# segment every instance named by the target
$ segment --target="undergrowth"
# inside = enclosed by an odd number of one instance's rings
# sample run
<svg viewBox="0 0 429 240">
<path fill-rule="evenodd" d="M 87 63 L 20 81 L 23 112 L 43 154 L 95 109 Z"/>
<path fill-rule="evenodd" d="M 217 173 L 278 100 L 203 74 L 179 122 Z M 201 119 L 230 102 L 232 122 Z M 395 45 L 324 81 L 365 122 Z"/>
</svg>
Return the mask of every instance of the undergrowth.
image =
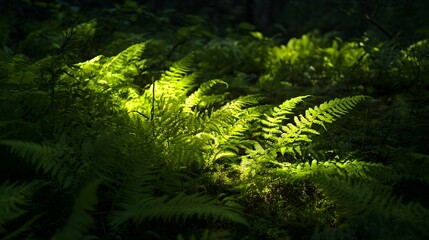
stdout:
<svg viewBox="0 0 429 240">
<path fill-rule="evenodd" d="M 0 236 L 4 239 L 354 239 L 428 239 L 428 198 L 424 194 L 414 195 L 405 186 L 410 183 L 414 192 L 428 189 L 428 158 L 425 146 L 427 127 L 423 120 L 427 114 L 427 39 L 399 50 L 381 42 L 376 44 L 368 34 L 353 42 L 315 31 L 281 44 L 275 37 L 268 37 L 257 31 L 244 31 L 242 24 L 224 37 L 214 34 L 201 18 L 188 16 L 188 25 L 177 27 L 169 24 L 168 11 L 164 17 L 155 16 L 133 1 L 127 1 L 99 18 L 83 21 L 79 24 L 47 25 L 42 29 L 32 28 L 20 46 L 6 45 L 10 31 L 3 32 L 0 56 L 0 174 Z M 128 13 L 136 23 L 145 19 L 148 33 L 137 34 L 132 27 L 125 29 Z M 150 35 L 150 27 L 164 25 L 164 30 Z M 116 15 L 108 21 L 104 18 L 109 14 Z"/>
</svg>

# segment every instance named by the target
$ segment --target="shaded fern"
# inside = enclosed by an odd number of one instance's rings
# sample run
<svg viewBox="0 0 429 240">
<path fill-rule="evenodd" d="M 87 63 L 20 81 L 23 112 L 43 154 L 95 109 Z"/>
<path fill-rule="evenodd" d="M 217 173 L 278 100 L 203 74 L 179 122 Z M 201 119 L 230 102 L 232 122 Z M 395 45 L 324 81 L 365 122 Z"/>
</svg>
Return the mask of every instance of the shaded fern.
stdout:
<svg viewBox="0 0 429 240">
<path fill-rule="evenodd" d="M 195 217 L 198 220 L 215 221 L 225 220 L 245 225 L 247 225 L 246 220 L 236 211 L 232 208 L 223 205 L 217 200 L 207 195 L 195 194 L 187 195 L 182 193 L 170 198 L 168 196 L 156 197 L 146 194 L 142 194 L 136 202 L 131 204 L 124 203 L 120 205 L 124 211 L 116 212 L 112 217 L 113 219 L 111 224 L 115 226 L 119 225 L 127 220 L 132 219 L 138 223 L 145 221 L 156 220 L 160 220 L 165 222 L 174 221 L 176 222 L 185 221 Z"/>
<path fill-rule="evenodd" d="M 55 152 L 54 148 L 49 146 L 29 142 L 10 140 L 0 140 L 0 144 L 5 145 L 10 147 L 12 153 L 16 154 L 20 157 L 24 159 L 29 161 L 36 166 L 37 170 L 41 169 L 45 173 L 49 173 L 55 169 L 59 167 L 53 159 Z"/>
<path fill-rule="evenodd" d="M 167 192 L 168 188 L 162 180 L 172 175 L 174 180 L 178 182 L 177 173 L 173 172 L 170 168 L 165 172 L 159 170 L 159 167 L 149 166 L 139 164 L 134 167 L 134 171 L 124 183 L 114 204 L 115 208 L 113 212 L 109 215 L 109 222 L 112 227 L 116 228 L 128 221 L 133 221 L 138 224 L 148 221 L 167 222 L 174 222 L 176 223 L 185 222 L 191 219 L 196 219 L 209 222 L 223 221 L 227 221 L 247 225 L 246 221 L 237 209 L 223 204 L 219 201 L 211 196 L 199 193 L 194 193 L 190 194 L 182 192 Z M 167 173 L 169 176 L 162 177 Z"/>
<path fill-rule="evenodd" d="M 40 185 L 42 183 L 39 181 L 34 181 L 29 183 L 23 184 L 11 184 L 7 181 L 0 184 L 0 234 L 5 230 L 2 228 L 4 224 L 23 215 L 27 211 L 23 208 L 29 204 L 30 197 Z"/>
<path fill-rule="evenodd" d="M 40 144 L 22 141 L 8 140 L 2 140 L 0 143 L 11 148 L 11 152 L 28 161 L 37 168 L 35 170 L 41 170 L 44 174 L 48 174 L 55 178 L 62 187 L 66 188 L 70 187 L 75 177 L 76 171 L 81 164 L 73 159 L 67 159 L 70 157 L 67 152 L 69 148 L 60 142 L 54 146 L 42 145 Z M 61 159 L 62 157 L 66 157 L 66 159 Z"/>
<path fill-rule="evenodd" d="M 347 224 L 340 225 L 335 229 L 326 229 L 320 233 L 315 234 L 313 239 L 349 239 L 353 238 L 374 239 L 426 239 L 429 235 L 429 225 L 427 220 L 429 216 L 429 209 L 423 207 L 417 203 L 403 204 L 400 199 L 392 195 L 390 188 L 374 181 L 365 181 L 363 180 L 353 181 L 342 178 L 332 177 L 326 177 L 318 176 L 317 182 L 333 201 L 338 204 L 338 210 L 347 221 Z"/>
<path fill-rule="evenodd" d="M 54 235 L 51 239 L 54 240 L 68 240 L 83 239 L 84 236 L 86 236 L 90 228 L 94 225 L 95 221 L 89 212 L 94 211 L 96 205 L 98 201 L 97 194 L 97 190 L 101 182 L 100 180 L 95 180 L 86 185 L 81 191 L 75 201 L 72 209 L 71 214 L 66 223 L 59 232 Z"/>
</svg>

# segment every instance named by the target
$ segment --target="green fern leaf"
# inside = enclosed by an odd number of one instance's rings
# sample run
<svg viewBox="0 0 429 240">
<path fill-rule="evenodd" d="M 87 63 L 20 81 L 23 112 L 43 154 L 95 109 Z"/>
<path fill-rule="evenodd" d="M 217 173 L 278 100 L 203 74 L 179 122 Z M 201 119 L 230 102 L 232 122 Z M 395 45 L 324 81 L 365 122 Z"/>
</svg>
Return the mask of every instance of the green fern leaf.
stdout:
<svg viewBox="0 0 429 240">
<path fill-rule="evenodd" d="M 121 204 L 123 211 L 114 212 L 111 223 L 113 226 L 117 226 L 130 219 L 134 219 L 138 224 L 146 220 L 153 220 L 153 219 L 165 221 L 185 221 L 194 217 L 200 220 L 215 221 L 226 220 L 241 224 L 247 225 L 246 220 L 236 211 L 233 208 L 222 205 L 216 200 L 207 195 L 195 194 L 188 195 L 180 194 L 170 199 L 166 196 L 160 197 L 155 197 L 144 193 L 135 203 L 125 203 Z"/>
<path fill-rule="evenodd" d="M 301 96 L 290 99 L 285 101 L 278 106 L 273 108 L 269 114 L 265 114 L 265 119 L 262 119 L 261 122 L 263 126 L 262 131 L 263 129 L 263 137 L 269 140 L 275 141 L 278 137 L 277 135 L 280 133 L 280 129 L 283 124 L 284 120 L 288 119 L 287 116 L 293 113 L 292 111 L 296 106 L 298 104 L 302 102 L 305 98 L 309 97 L 308 95 L 306 96 Z"/>
<path fill-rule="evenodd" d="M 56 164 L 52 159 L 55 154 L 54 148 L 44 145 L 29 142 L 9 140 L 0 140 L 0 144 L 8 146 L 11 148 L 11 152 L 18 155 L 20 157 L 27 160 L 36 165 L 37 169 L 42 169 L 44 173 L 50 172 L 54 169 Z"/>
<path fill-rule="evenodd" d="M 26 212 L 22 207 L 28 204 L 29 196 L 33 194 L 37 188 L 41 186 L 41 181 L 35 181 L 28 183 L 19 185 L 17 184 L 11 184 L 6 181 L 0 185 L 0 227 L 6 223 L 12 220 L 17 218 Z"/>
<path fill-rule="evenodd" d="M 94 222 L 93 218 L 89 212 L 94 211 L 97 203 L 98 202 L 97 193 L 98 188 L 101 183 L 101 180 L 94 180 L 81 190 L 78 197 L 75 201 L 71 214 L 67 221 L 66 225 L 57 233 L 50 239 L 55 240 L 73 240 L 82 239 L 87 233 L 89 229 L 93 226 Z"/>
<path fill-rule="evenodd" d="M 355 96 L 351 97 L 347 97 L 340 99 L 336 99 L 325 102 L 318 106 L 306 110 L 304 115 L 294 116 L 294 123 L 289 123 L 285 126 L 282 126 L 281 129 L 284 134 L 281 134 L 281 138 L 276 138 L 277 142 L 276 146 L 277 145 L 282 145 L 289 144 L 300 141 L 311 142 L 311 138 L 305 133 L 318 134 L 320 133 L 312 128 L 313 124 L 317 124 L 321 126 L 326 129 L 324 123 L 331 123 L 340 118 L 341 116 L 346 114 L 360 102 L 368 98 L 367 96 Z"/>
<path fill-rule="evenodd" d="M 100 82 L 107 81 L 110 85 L 115 83 L 126 82 L 131 83 L 132 77 L 137 75 L 140 72 L 137 70 L 144 68 L 145 65 L 143 60 L 141 58 L 146 49 L 147 41 L 142 43 L 134 44 L 112 58 L 108 60 L 108 62 L 103 65 L 99 73 L 99 78 Z"/>
<path fill-rule="evenodd" d="M 291 164 L 289 163 L 284 167 L 275 170 L 275 175 L 280 176 L 285 179 L 301 180 L 307 178 L 316 178 L 320 175 L 328 177 L 341 177 L 351 179 L 365 179 L 371 181 L 376 180 L 378 176 L 390 177 L 394 175 L 392 169 L 381 164 L 361 161 L 353 159 L 340 160 L 320 161 L 314 160 L 310 162 L 298 163 Z"/>
<path fill-rule="evenodd" d="M 2 239 L 3 240 L 22 239 L 18 237 L 26 232 L 31 230 L 32 226 L 39 218 L 43 216 L 43 214 L 39 214 L 34 216 L 23 224 L 17 229 L 11 232 L 7 233 L 7 235 L 3 236 Z M 0 224 L 0 234 L 1 234 L 3 230 Z"/>
<path fill-rule="evenodd" d="M 220 100 L 224 99 L 220 97 L 216 98 L 207 98 L 207 93 L 213 88 L 218 85 L 222 85 L 226 87 L 226 89 L 229 85 L 225 82 L 221 80 L 217 79 L 213 80 L 210 80 L 201 84 L 199 88 L 193 93 L 188 97 L 186 99 L 183 107 L 185 112 L 189 113 L 194 111 L 191 110 L 202 103 L 205 107 L 209 107 Z M 210 99 L 210 101 L 206 101 Z"/>
<path fill-rule="evenodd" d="M 394 196 L 391 192 L 390 188 L 374 181 L 358 180 L 359 181 L 336 177 L 318 176 L 316 182 L 329 197 L 338 205 L 337 210 L 342 216 L 348 219 L 347 224 L 340 225 L 337 229 L 327 229 L 321 233 L 316 235 L 322 239 L 327 239 L 327 236 L 344 236 L 348 239 L 358 236 L 365 236 L 369 239 L 426 239 L 429 235 L 427 219 L 429 215 L 429 210 L 417 203 L 403 204 L 400 199 Z"/>
<path fill-rule="evenodd" d="M 20 157 L 26 160 L 30 161 L 30 163 L 36 166 L 36 170 L 42 170 L 44 174 L 49 174 L 56 178 L 62 187 L 66 188 L 70 187 L 74 179 L 75 174 L 75 170 L 78 169 L 80 164 L 74 161 L 62 161 L 57 158 L 65 152 L 69 147 L 60 142 L 54 147 L 29 142 L 10 140 L 1 140 L 0 144 L 8 146 L 11 148 L 11 152 L 16 154 Z"/>
</svg>

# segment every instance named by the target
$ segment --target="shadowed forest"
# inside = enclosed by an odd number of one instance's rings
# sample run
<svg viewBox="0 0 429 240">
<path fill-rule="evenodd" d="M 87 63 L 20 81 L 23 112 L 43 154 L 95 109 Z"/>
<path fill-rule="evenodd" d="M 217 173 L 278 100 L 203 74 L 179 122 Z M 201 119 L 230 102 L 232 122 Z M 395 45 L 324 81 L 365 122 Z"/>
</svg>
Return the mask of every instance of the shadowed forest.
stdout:
<svg viewBox="0 0 429 240">
<path fill-rule="evenodd" d="M 427 1 L 394 0 L 390 1 L 342 0 L 299 1 L 287 0 L 148 1 L 126 0 L 2 0 L 0 8 L 0 239 L 104 240 L 147 239 L 199 240 L 376 239 L 429 239 L 429 18 Z"/>
</svg>

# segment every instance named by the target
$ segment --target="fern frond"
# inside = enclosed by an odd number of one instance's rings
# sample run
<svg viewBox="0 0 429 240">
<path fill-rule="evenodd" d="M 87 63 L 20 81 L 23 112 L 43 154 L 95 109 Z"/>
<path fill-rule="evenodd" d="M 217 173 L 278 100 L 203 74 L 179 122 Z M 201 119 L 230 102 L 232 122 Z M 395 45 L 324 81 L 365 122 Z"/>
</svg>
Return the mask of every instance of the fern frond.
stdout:
<svg viewBox="0 0 429 240">
<path fill-rule="evenodd" d="M 319 134 L 316 130 L 312 129 L 312 125 L 315 124 L 321 125 L 322 127 L 326 129 L 324 123 L 331 123 L 338 119 L 342 116 L 346 114 L 352 109 L 359 103 L 369 97 L 361 95 L 359 96 L 347 97 L 339 99 L 338 98 L 325 102 L 318 106 L 306 110 L 304 115 L 294 116 L 294 123 L 290 123 L 281 127 L 282 132 L 281 136 L 278 140 L 278 145 L 283 145 L 299 141 L 311 141 L 311 140 L 308 134 Z"/>
<path fill-rule="evenodd" d="M 17 218 L 26 212 L 22 207 L 28 204 L 29 196 L 32 195 L 37 188 L 40 187 L 41 181 L 35 181 L 28 183 L 17 185 L 19 184 L 11 184 L 7 181 L 0 184 L 0 227 L 6 223 L 12 220 Z"/>
<path fill-rule="evenodd" d="M 182 193 L 170 199 L 169 196 L 157 197 L 147 194 L 143 194 L 135 203 L 124 203 L 120 206 L 124 209 L 113 214 L 111 225 L 117 226 L 130 219 L 132 219 L 138 223 L 148 220 L 177 221 L 175 222 L 185 221 L 194 217 L 200 220 L 215 221 L 225 220 L 245 225 L 247 225 L 246 220 L 236 211 L 233 208 L 222 205 L 215 199 L 207 195 L 195 194 L 187 195 Z"/>
<path fill-rule="evenodd" d="M 144 53 L 150 41 L 134 44 L 115 56 L 111 57 L 107 57 L 100 55 L 93 58 L 87 61 L 75 64 L 71 71 L 68 73 L 63 75 L 61 80 L 76 88 L 75 91 L 81 91 L 91 96 L 93 100 L 99 99 L 99 101 L 105 103 L 107 99 L 109 103 L 124 104 L 124 98 L 127 99 L 130 95 L 134 98 L 137 87 L 133 84 L 135 79 L 143 70 L 146 67 L 148 59 L 144 59 Z M 93 95 L 94 91 L 99 94 Z"/>
<path fill-rule="evenodd" d="M 210 101 L 208 101 L 207 94 L 211 89 L 218 85 L 222 85 L 228 88 L 228 84 L 227 83 L 223 81 L 218 79 L 213 79 L 215 80 L 210 80 L 201 84 L 197 90 L 188 97 L 186 99 L 183 108 L 184 108 L 184 112 L 189 113 L 193 112 L 192 109 L 202 103 L 207 107 L 213 105 L 213 102 L 218 102 L 215 100 L 219 100 L 219 98 L 215 98 Z M 221 97 L 220 100 L 224 100 Z"/>
<path fill-rule="evenodd" d="M 64 144 L 60 142 L 54 146 L 50 146 L 34 143 L 22 141 L 8 140 L 1 140 L 0 144 L 8 146 L 11 148 L 11 152 L 28 161 L 35 166 L 36 166 L 36 170 L 41 170 L 44 174 L 49 174 L 56 178 L 62 187 L 67 188 L 71 185 L 74 180 L 74 177 L 76 173 L 75 170 L 78 169 L 80 164 L 72 159 L 69 161 L 61 160 L 62 155 L 67 153 L 69 147 Z"/>
<path fill-rule="evenodd" d="M 244 108 L 258 103 L 260 98 L 259 96 L 255 95 L 250 95 L 246 96 L 240 97 L 231 101 L 220 108 L 214 111 L 210 117 L 206 122 L 206 127 L 205 131 L 208 132 L 212 131 L 219 135 L 226 133 L 226 126 L 233 125 L 237 120 L 243 112 Z"/>
<path fill-rule="evenodd" d="M 195 80 L 197 76 L 194 72 L 189 74 L 193 56 L 191 53 L 183 58 L 173 64 L 168 70 L 164 72 L 159 80 L 152 79 L 152 84 L 146 89 L 141 98 L 141 101 L 147 103 L 151 103 L 151 104 L 145 104 L 141 106 L 144 113 L 149 115 L 151 114 L 147 114 L 152 111 L 153 104 L 157 107 L 156 105 L 161 101 L 165 101 L 165 105 L 166 104 L 174 105 L 175 109 L 181 106 L 188 92 L 194 85 Z"/>
<path fill-rule="evenodd" d="M 11 152 L 26 160 L 28 160 L 37 167 L 37 170 L 42 169 L 43 173 L 48 173 L 52 171 L 56 167 L 56 163 L 52 160 L 55 154 L 54 148 L 49 146 L 28 142 L 11 140 L 10 140 L 0 140 L 0 144 L 8 146 L 11 148 Z"/>
<path fill-rule="evenodd" d="M 195 74 L 187 74 L 191 71 L 191 67 L 193 62 L 193 54 L 189 54 L 178 61 L 174 62 L 170 68 L 162 74 L 161 79 L 155 83 L 156 87 L 154 92 L 159 96 L 163 96 L 171 98 L 176 98 L 180 97 L 185 96 L 188 90 L 192 87 L 194 82 L 197 75 Z"/>
<path fill-rule="evenodd" d="M 107 73 L 108 72 L 120 73 L 124 72 L 129 65 L 133 65 L 140 61 L 143 54 L 145 52 L 147 43 L 146 42 L 142 42 L 142 43 L 133 44 L 126 49 L 115 56 L 107 63 L 103 65 L 102 70 L 101 68 L 102 75 Z"/>
<path fill-rule="evenodd" d="M 321 177 L 319 176 L 316 183 L 325 191 L 329 198 L 338 204 L 338 211 L 343 217 L 347 218 L 347 225 L 340 225 L 338 233 L 335 229 L 327 229 L 319 235 L 324 240 L 328 236 L 337 236 L 347 234 L 347 239 L 353 238 L 357 236 L 368 239 L 404 239 L 408 238 L 415 239 L 426 239 L 429 235 L 427 218 L 429 217 L 429 210 L 416 203 L 411 203 L 407 205 L 403 204 L 400 199 L 392 195 L 390 188 L 373 181 L 353 181 L 342 178 L 330 177 Z"/>
<path fill-rule="evenodd" d="M 147 42 L 141 42 L 143 43 L 138 43 L 131 46 L 117 55 L 112 58 L 105 64 L 102 67 L 99 74 L 102 79 L 106 80 L 112 77 L 117 77 L 118 80 L 125 81 L 128 79 L 128 83 L 133 79 L 129 78 L 138 74 L 138 69 L 144 68 L 144 62 L 141 58 L 146 49 Z"/>
<path fill-rule="evenodd" d="M 233 124 L 225 126 L 225 130 L 224 130 L 222 135 L 218 136 L 223 140 L 219 144 L 223 144 L 233 139 L 241 139 L 245 136 L 243 136 L 246 131 L 250 130 L 251 124 L 254 121 L 258 120 L 261 115 L 262 115 L 263 107 L 251 107 L 243 110 L 241 112 L 237 117 L 237 119 Z"/>
<path fill-rule="evenodd" d="M 255 142 L 251 140 L 246 140 L 246 133 L 251 132 L 252 124 L 253 122 L 258 120 L 262 114 L 264 107 L 251 107 L 243 110 L 236 121 L 229 125 L 225 125 L 222 134 L 216 135 L 214 143 L 210 146 L 213 151 L 212 160 L 209 160 L 209 162 L 215 161 L 222 157 L 230 157 L 237 156 L 239 150 L 237 149 L 240 147 L 245 149 L 251 147 Z"/>
<path fill-rule="evenodd" d="M 269 114 L 264 114 L 265 118 L 261 122 L 263 126 L 262 131 L 263 129 L 263 137 L 269 140 L 276 140 L 279 132 L 284 120 L 288 119 L 287 116 L 293 113 L 292 111 L 296 106 L 298 104 L 302 102 L 305 98 L 309 97 L 308 95 L 306 96 L 301 96 L 290 99 L 285 101 L 278 106 L 273 108 Z"/>
<path fill-rule="evenodd" d="M 379 210 L 398 207 L 401 204 L 399 199 L 391 196 L 389 188 L 378 183 L 363 180 L 355 181 L 351 181 L 344 177 L 318 176 L 316 184 L 320 185 L 325 192 L 333 199 L 342 205 L 347 207 L 342 210 L 350 214 L 361 214 L 368 211 L 375 210 Z"/>
<path fill-rule="evenodd" d="M 244 133 L 250 130 L 252 121 L 256 120 L 262 113 L 261 107 L 253 107 L 245 108 L 255 104 L 259 101 L 259 96 L 251 95 L 235 99 L 218 109 L 212 112 L 211 117 L 205 116 L 203 124 L 202 131 L 197 134 L 198 137 L 203 137 L 207 139 L 205 148 L 208 152 L 206 162 L 210 167 L 213 162 L 223 156 L 233 156 L 231 149 L 232 150 L 238 152 L 237 147 L 241 145 L 241 143 L 245 141 Z"/>
<path fill-rule="evenodd" d="M 177 181 L 179 175 L 169 167 L 161 166 L 142 162 L 133 167 L 132 172 L 127 174 L 127 179 L 124 183 L 114 204 L 115 209 L 109 216 L 109 224 L 115 228 L 127 221 L 132 220 L 138 223 L 151 220 L 164 221 L 174 221 L 181 222 L 196 218 L 201 220 L 210 221 L 226 220 L 238 223 L 245 224 L 246 222 L 237 209 L 223 204 L 214 198 L 207 195 L 195 194 L 186 194 L 179 191 L 186 182 Z"/>
<path fill-rule="evenodd" d="M 93 218 L 89 212 L 94 211 L 97 203 L 98 202 L 97 193 L 98 188 L 101 183 L 101 180 L 94 180 L 82 189 L 75 201 L 71 214 L 67 221 L 66 225 L 57 233 L 50 239 L 55 240 L 69 240 L 82 239 L 87 233 L 89 229 L 93 226 L 94 222 Z"/>
<path fill-rule="evenodd" d="M 163 75 L 164 78 L 174 78 L 179 79 L 186 75 L 189 72 L 193 62 L 194 54 L 191 53 L 186 56 L 178 61 L 174 62 L 172 65 Z"/>
<path fill-rule="evenodd" d="M 19 236 L 24 233 L 30 230 L 31 230 L 32 226 L 38 219 L 42 217 L 43 214 L 39 214 L 37 215 L 36 215 L 31 218 L 23 224 L 17 229 L 11 232 L 8 232 L 7 235 L 3 236 L 2 239 L 3 240 L 7 240 L 20 239 Z M 3 231 L 2 227 L 0 224 L 0 235 Z"/>
<path fill-rule="evenodd" d="M 167 144 L 168 146 L 167 150 L 164 152 L 163 156 L 171 166 L 171 167 L 179 169 L 184 167 L 188 167 L 192 166 L 201 169 L 204 165 L 204 147 L 205 143 L 200 139 L 192 135 L 187 135 L 183 135 L 175 136 L 170 139 Z"/>
<path fill-rule="evenodd" d="M 383 177 L 393 177 L 395 173 L 392 169 L 382 164 L 362 161 L 351 159 L 347 159 L 340 161 L 336 160 L 328 161 L 321 161 L 313 160 L 312 162 L 298 163 L 290 164 L 292 163 L 282 163 L 282 168 L 276 169 L 275 174 L 280 176 L 285 179 L 295 181 L 310 177 L 312 178 L 316 178 L 321 175 L 328 177 L 341 177 L 351 179 L 364 179 L 374 181 Z"/>
</svg>

